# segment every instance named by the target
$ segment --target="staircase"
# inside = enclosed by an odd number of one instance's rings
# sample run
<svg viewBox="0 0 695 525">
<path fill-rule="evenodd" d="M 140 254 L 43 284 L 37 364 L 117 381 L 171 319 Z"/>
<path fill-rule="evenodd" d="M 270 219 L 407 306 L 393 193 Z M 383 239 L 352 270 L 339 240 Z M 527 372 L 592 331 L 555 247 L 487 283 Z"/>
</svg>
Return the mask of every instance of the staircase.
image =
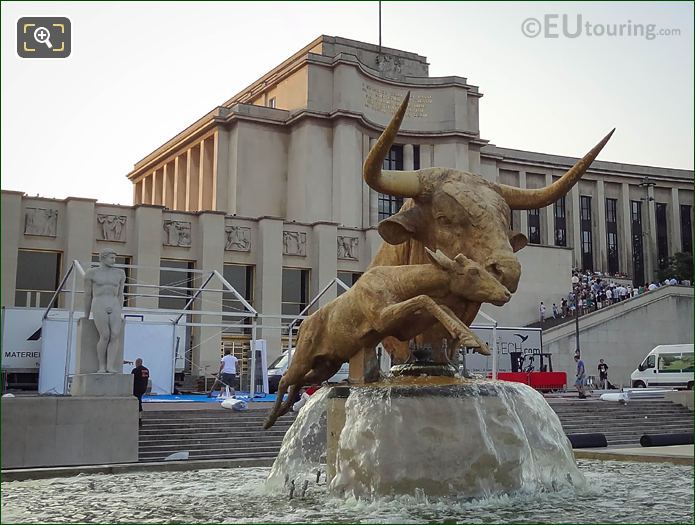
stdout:
<svg viewBox="0 0 695 525">
<path fill-rule="evenodd" d="M 139 461 L 160 461 L 174 452 L 188 451 L 190 460 L 222 459 L 275 458 L 279 452 L 284 435 L 294 420 L 294 413 L 288 414 L 279 419 L 271 429 L 263 431 L 262 424 L 269 411 L 256 409 L 243 412 L 235 412 L 217 408 L 213 409 L 146 411 L 143 415 L 139 436 Z"/>
<path fill-rule="evenodd" d="M 191 460 L 216 459 L 275 458 L 279 452 L 284 435 L 294 420 L 295 414 L 291 413 L 281 417 L 270 430 L 264 431 L 261 424 L 269 411 L 262 409 L 255 409 L 244 412 L 216 409 L 145 411 L 143 417 L 139 442 L 139 461 L 160 461 L 174 452 L 189 451 Z M 640 437 L 646 433 L 676 433 L 693 432 L 693 412 L 682 406 L 663 400 L 643 400 L 631 401 L 626 405 L 595 400 L 571 400 L 565 399 L 548 399 L 550 405 L 558 415 L 566 434 L 589 433 L 604 433 L 610 446 L 623 445 L 639 446 Z"/>
<path fill-rule="evenodd" d="M 609 446 L 626 445 L 639 446 L 640 437 L 646 433 L 656 433 L 661 434 L 693 432 L 693 412 L 684 406 L 663 400 L 643 400 L 629 401 L 627 405 L 611 402 L 587 400 L 569 400 L 565 399 L 558 400 L 548 399 L 550 405 L 559 417 L 566 434 L 593 433 L 603 433 L 606 437 Z"/>
</svg>

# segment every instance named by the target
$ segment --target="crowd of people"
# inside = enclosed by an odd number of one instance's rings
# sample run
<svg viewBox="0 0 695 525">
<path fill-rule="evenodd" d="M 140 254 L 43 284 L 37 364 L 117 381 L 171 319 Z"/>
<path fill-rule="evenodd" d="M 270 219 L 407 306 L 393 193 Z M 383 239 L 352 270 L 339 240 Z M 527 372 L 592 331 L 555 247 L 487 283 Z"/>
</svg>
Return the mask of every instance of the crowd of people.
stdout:
<svg viewBox="0 0 695 525">
<path fill-rule="evenodd" d="M 571 291 L 557 303 L 553 303 L 550 308 L 541 301 L 539 307 L 539 319 L 541 323 L 550 317 L 557 319 L 574 316 L 575 309 L 579 308 L 579 314 L 583 315 L 656 289 L 666 285 L 691 285 L 687 281 L 679 282 L 674 278 L 666 279 L 662 282 L 655 281 L 647 285 L 636 287 L 613 282 L 600 273 L 574 269 L 572 273 L 571 284 Z"/>
</svg>

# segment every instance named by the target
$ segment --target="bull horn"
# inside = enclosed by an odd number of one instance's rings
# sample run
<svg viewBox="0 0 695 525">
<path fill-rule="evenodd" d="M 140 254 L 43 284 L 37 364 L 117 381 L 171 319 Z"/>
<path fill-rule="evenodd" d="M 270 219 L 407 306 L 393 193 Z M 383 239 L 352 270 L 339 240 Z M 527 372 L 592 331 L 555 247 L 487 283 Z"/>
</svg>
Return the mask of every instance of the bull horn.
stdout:
<svg viewBox="0 0 695 525">
<path fill-rule="evenodd" d="M 386 194 L 401 197 L 416 197 L 421 191 L 418 171 L 399 171 L 381 170 L 384 160 L 398 132 L 406 111 L 410 95 L 408 92 L 396 113 L 387 127 L 382 133 L 377 142 L 371 149 L 364 164 L 363 171 L 364 180 L 373 190 Z"/>
<path fill-rule="evenodd" d="M 498 183 L 498 189 L 511 209 L 525 210 L 541 208 L 555 202 L 569 192 L 576 182 L 580 179 L 611 137 L 615 130 L 615 128 L 610 132 L 604 138 L 559 179 L 548 186 L 538 189 L 522 189 Z"/>
</svg>

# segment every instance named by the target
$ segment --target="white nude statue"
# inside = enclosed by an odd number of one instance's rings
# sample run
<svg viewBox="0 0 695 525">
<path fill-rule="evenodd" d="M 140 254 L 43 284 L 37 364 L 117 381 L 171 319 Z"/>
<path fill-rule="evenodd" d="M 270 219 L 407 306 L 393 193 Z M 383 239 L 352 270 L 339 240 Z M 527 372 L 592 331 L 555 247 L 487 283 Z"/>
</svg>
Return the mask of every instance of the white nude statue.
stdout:
<svg viewBox="0 0 695 525">
<path fill-rule="evenodd" d="M 114 267 L 116 260 L 116 252 L 108 248 L 101 251 L 100 256 L 100 267 L 90 268 L 85 274 L 84 280 L 85 294 L 85 318 L 88 319 L 91 312 L 99 335 L 99 340 L 97 344 L 98 373 L 122 373 L 122 362 L 118 362 L 118 352 L 119 338 L 123 330 L 122 307 L 124 300 L 125 271 Z"/>
</svg>

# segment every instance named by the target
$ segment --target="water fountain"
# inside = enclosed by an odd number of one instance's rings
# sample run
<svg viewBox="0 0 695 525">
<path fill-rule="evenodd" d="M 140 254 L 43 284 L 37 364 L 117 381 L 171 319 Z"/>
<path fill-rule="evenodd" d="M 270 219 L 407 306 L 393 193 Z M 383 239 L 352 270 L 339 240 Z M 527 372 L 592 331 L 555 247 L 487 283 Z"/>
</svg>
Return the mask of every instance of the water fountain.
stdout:
<svg viewBox="0 0 695 525">
<path fill-rule="evenodd" d="M 397 214 L 379 223 L 379 232 L 385 241 L 369 269 L 351 289 L 306 319 L 300 329 L 295 357 L 279 385 L 277 402 L 266 423 L 266 429 L 291 408 L 291 402 L 301 385 L 328 379 L 343 362 L 350 361 L 352 385 L 335 387 L 304 410 L 287 436 L 268 483 L 275 488 L 300 473 L 299 459 L 315 469 L 317 459 L 324 457 L 331 493 L 359 497 L 411 495 L 479 497 L 528 489 L 559 490 L 566 486 L 577 487 L 585 483 L 557 416 L 539 393 L 524 385 L 488 380 L 460 379 L 448 361 L 461 345 L 489 354 L 490 350 L 468 328 L 482 303 L 505 304 L 518 285 L 521 268 L 513 253 L 527 244 L 525 236 L 509 229 L 509 209 L 535 209 L 556 201 L 576 183 L 609 139 L 610 134 L 556 182 L 541 190 L 524 190 L 490 182 L 470 173 L 440 167 L 404 172 L 382 171 L 383 160 L 402 124 L 408 103 L 409 93 L 369 154 L 364 167 L 364 180 L 376 191 L 410 199 Z M 396 359 L 413 337 L 419 346 L 407 363 L 393 366 L 390 377 L 375 381 L 373 348 L 381 339 Z M 323 410 L 326 414 L 326 444 L 321 437 Z"/>
</svg>

